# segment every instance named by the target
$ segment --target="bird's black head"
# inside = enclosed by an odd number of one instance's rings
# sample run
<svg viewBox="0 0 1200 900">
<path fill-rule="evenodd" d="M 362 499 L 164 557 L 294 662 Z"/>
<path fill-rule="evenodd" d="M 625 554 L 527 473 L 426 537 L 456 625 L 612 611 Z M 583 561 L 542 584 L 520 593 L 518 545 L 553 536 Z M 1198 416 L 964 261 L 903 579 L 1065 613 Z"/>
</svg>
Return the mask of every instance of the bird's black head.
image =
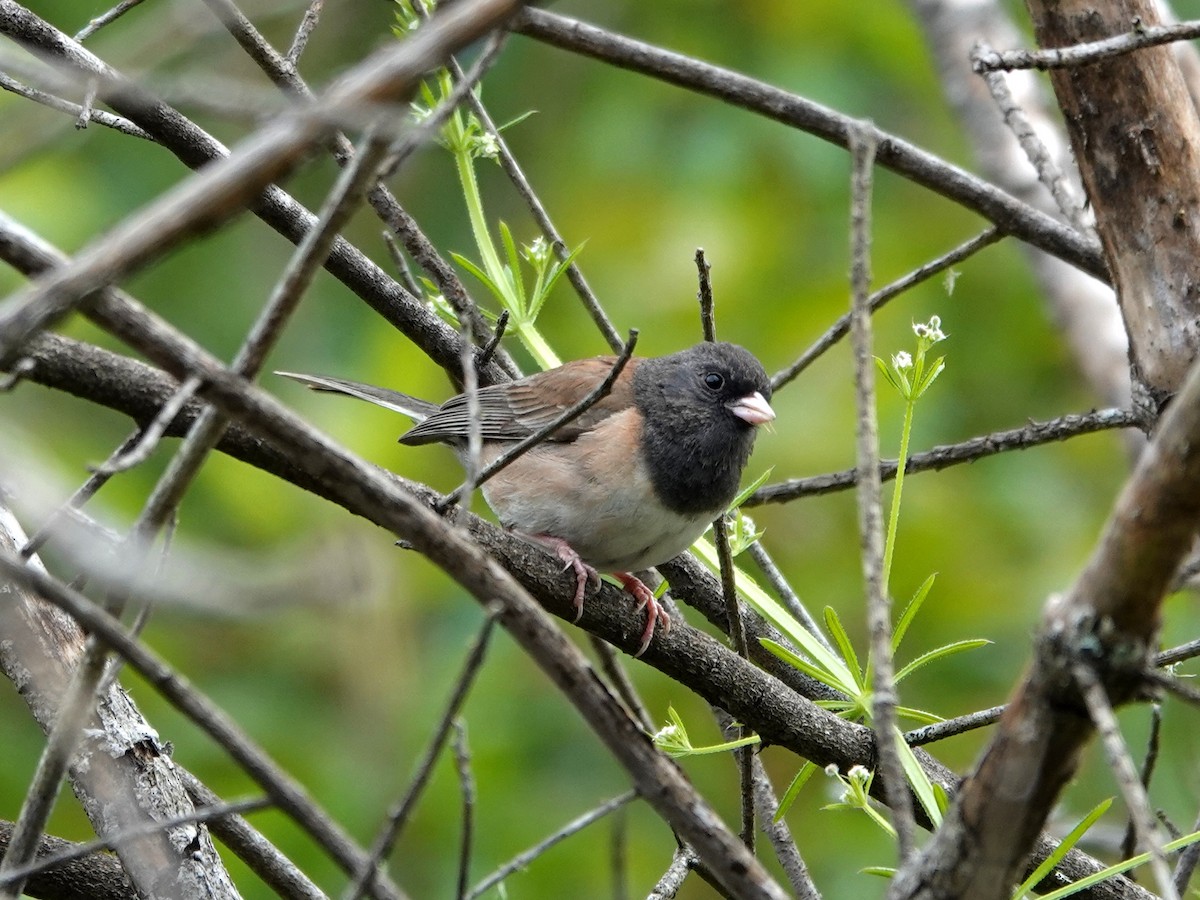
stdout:
<svg viewBox="0 0 1200 900">
<path fill-rule="evenodd" d="M 634 399 L 645 418 L 643 452 L 659 499 L 674 511 L 686 514 L 721 511 L 735 496 L 742 471 L 749 458 L 757 426 L 775 418 L 768 401 L 771 395 L 770 381 L 760 362 L 746 350 L 730 343 L 708 342 L 668 356 L 643 361 L 634 373 Z"/>
</svg>

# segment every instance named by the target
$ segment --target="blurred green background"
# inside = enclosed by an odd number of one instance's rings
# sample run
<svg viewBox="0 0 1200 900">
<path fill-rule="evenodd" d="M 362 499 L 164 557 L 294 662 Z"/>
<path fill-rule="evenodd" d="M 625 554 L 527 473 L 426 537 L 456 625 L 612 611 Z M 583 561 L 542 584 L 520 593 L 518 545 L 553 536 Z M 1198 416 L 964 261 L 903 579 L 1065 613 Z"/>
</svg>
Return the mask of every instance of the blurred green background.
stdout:
<svg viewBox="0 0 1200 900">
<path fill-rule="evenodd" d="M 712 265 L 719 335 L 752 348 L 771 372 L 789 363 L 848 306 L 848 157 L 842 150 L 729 107 L 513 36 L 483 91 L 497 121 L 537 111 L 505 135 L 569 243 L 587 242 L 579 263 L 619 329 L 640 328 L 640 354 L 668 353 L 699 340 L 693 251 L 703 246 Z M 215 457 L 182 506 L 175 553 L 280 578 L 343 571 L 357 586 L 290 607 L 244 609 L 238 596 L 211 597 L 218 609 L 163 607 L 146 639 L 230 713 L 365 844 L 408 779 L 482 616 L 477 605 L 436 569 L 362 521 L 237 462 Z M 933 571 L 939 580 L 900 658 L 955 640 L 986 636 L 993 645 L 923 671 L 906 683 L 902 701 L 950 716 L 1002 702 L 1024 663 L 1041 604 L 1081 567 L 1128 467 L 1118 436 L 1101 434 L 909 480 L 892 587 L 903 598 Z M 891 131 L 968 168 L 969 151 L 945 105 L 920 35 L 904 3 L 768 2 L 749 4 L 664 0 L 657 3 L 560 3 L 553 8 L 761 78 Z M 952 295 L 938 279 L 901 297 L 876 318 L 879 355 L 911 347 L 910 323 L 941 315 L 949 368 L 917 412 L 914 451 L 1097 405 L 1063 348 L 1016 247 L 1009 241 L 963 264 Z M 601 800 L 624 791 L 628 781 L 538 670 L 500 633 L 465 711 L 479 796 L 472 881 Z M 0 97 L 0 207 L 67 251 L 77 250 L 188 174 L 166 151 L 96 126 L 76 133 L 69 118 L 7 94 Z M 129 280 L 123 287 L 223 358 L 231 358 L 292 249 L 262 223 L 246 216 Z M 270 367 L 333 374 L 443 399 L 450 389 L 443 375 L 329 276 L 321 275 L 270 361 Z M 247 83 L 247 104 L 273 95 L 203 5 L 161 1 L 139 9 L 89 42 L 105 60 L 174 96 L 203 96 L 217 77 Z M 767 545 L 810 607 L 835 606 L 862 647 L 865 633 L 853 494 L 846 493 L 757 510 Z M 777 429 L 760 437 L 748 477 L 773 466 L 773 480 L 838 470 L 854 464 L 853 398 L 848 346 L 838 346 L 775 398 Z M 0 398 L 0 428 L 20 436 L 56 498 L 66 496 L 130 429 L 126 419 L 30 384 Z M 876 178 L 873 266 L 877 285 L 901 275 L 983 229 L 979 218 L 882 170 Z M 826 897 L 875 897 L 883 886 L 859 868 L 894 863 L 894 851 L 864 816 L 818 810 L 832 795 L 828 781 L 813 779 L 788 820 Z M 367 459 L 446 490 L 460 474 L 448 451 L 395 445 L 404 423 L 381 409 L 311 394 L 268 375 L 263 385 Z M 459 830 L 458 786 L 445 759 L 393 859 L 393 874 L 416 897 L 448 896 L 453 889 Z M 612 897 L 613 822 L 608 819 L 555 849 L 506 883 L 510 897 Z M 343 0 L 328 4 L 300 68 L 317 86 L 392 37 L 389 0 Z M 427 147 L 391 184 L 440 249 L 475 254 L 449 155 Z M 130 675 L 126 683 L 179 760 L 226 797 L 254 790 L 222 753 Z M 0 688 L 0 817 L 15 818 L 42 743 L 14 690 Z M 1169 702 L 1157 800 L 1180 824 L 1193 820 L 1198 737 Z M 644 896 L 671 858 L 673 835 L 637 803 L 623 814 L 629 896 Z M 561 287 L 540 322 L 563 359 L 603 352 L 605 347 L 571 292 Z M 91 510 L 117 527 L 130 523 L 171 453 L 166 445 L 144 466 L 111 482 Z M 718 740 L 703 702 L 636 661 L 630 668 L 656 719 L 673 703 L 703 743 Z M 279 814 L 253 819 L 331 893 L 343 880 Z M 499 168 L 485 163 L 480 173 L 488 209 L 526 243 L 536 232 Z M 686 760 L 686 771 L 732 821 L 736 819 L 736 771 L 726 757 Z M 284 3 L 247 8 L 275 46 L 286 47 L 302 6 Z M 1093 758 L 1063 808 L 1067 819 L 1116 790 Z M 107 7 L 63 0 L 30 6 L 69 34 Z M 335 169 L 318 158 L 287 185 L 306 204 L 319 203 Z M 377 219 L 358 215 L 347 236 L 389 268 Z M 1165 643 L 1195 636 L 1194 601 L 1171 601 Z M 247 127 L 179 99 L 182 109 L 231 144 Z M 962 772 L 978 751 L 984 734 L 939 744 L 936 755 Z M 68 795 L 52 821 L 56 834 L 82 839 L 89 829 Z M 885 393 L 880 412 L 885 455 L 895 455 L 901 405 Z M 783 789 L 799 762 L 775 748 L 764 757 Z M 1133 746 L 1144 743 L 1147 712 L 1124 713 Z M 73 320 L 65 332 L 120 349 L 86 324 Z M 230 860 L 245 897 L 268 894 Z M 0 270 L 4 294 L 23 282 Z M 698 881 L 680 896 L 712 896 Z"/>
</svg>

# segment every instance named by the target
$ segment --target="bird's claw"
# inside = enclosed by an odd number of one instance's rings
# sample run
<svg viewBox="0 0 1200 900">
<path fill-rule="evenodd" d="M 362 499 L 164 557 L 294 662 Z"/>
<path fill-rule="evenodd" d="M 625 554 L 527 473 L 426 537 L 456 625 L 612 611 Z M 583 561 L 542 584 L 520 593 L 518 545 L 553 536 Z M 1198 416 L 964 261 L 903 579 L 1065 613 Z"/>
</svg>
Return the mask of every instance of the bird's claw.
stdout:
<svg viewBox="0 0 1200 900">
<path fill-rule="evenodd" d="M 572 622 L 577 623 L 582 615 L 586 588 L 589 581 L 599 587 L 600 578 L 596 569 L 586 564 L 570 546 L 565 543 L 555 551 L 565 564 L 562 571 L 573 569 L 576 576 L 576 589 L 573 600 L 575 612 Z"/>
<path fill-rule="evenodd" d="M 648 647 L 654 635 L 658 621 L 662 620 L 662 634 L 670 633 L 671 619 L 665 608 L 657 600 L 649 587 L 632 573 L 613 573 L 624 587 L 637 600 L 637 610 L 647 609 L 647 620 L 635 658 L 640 657 Z"/>
</svg>

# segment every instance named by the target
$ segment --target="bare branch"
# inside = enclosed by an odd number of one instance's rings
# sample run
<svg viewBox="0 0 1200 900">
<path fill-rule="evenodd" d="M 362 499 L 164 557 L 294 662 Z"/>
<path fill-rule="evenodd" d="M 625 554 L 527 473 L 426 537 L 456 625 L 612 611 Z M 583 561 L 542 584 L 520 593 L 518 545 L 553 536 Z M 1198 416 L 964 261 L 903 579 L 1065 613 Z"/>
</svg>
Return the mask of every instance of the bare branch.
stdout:
<svg viewBox="0 0 1200 900">
<path fill-rule="evenodd" d="M 285 900 L 327 900 L 326 896 L 298 867 L 271 844 L 241 816 L 232 815 L 208 822 L 210 830 L 269 887 Z M 200 807 L 210 807 L 220 804 L 220 798 L 190 773 L 183 771 L 182 776 L 188 792 Z"/>
<path fill-rule="evenodd" d="M 875 366 L 869 300 L 871 273 L 871 200 L 877 137 L 873 123 L 864 120 L 849 133 L 852 162 L 851 189 L 851 329 L 854 351 L 856 410 L 857 502 L 861 557 L 874 676 L 872 687 L 872 725 L 875 733 L 879 772 L 884 778 L 884 791 L 897 833 L 899 858 L 902 865 L 914 853 L 914 810 L 896 743 L 898 698 L 895 687 L 892 648 L 891 605 L 884 566 L 884 541 L 875 386 Z"/>
<path fill-rule="evenodd" d="M 1121 734 L 1113 709 L 1104 687 L 1096 673 L 1085 664 L 1080 663 L 1073 666 L 1073 672 L 1115 778 L 1128 807 L 1131 820 L 1141 845 L 1150 852 L 1150 866 L 1164 900 L 1179 900 L 1167 863 L 1164 847 L 1166 842 L 1156 821 L 1147 796 Z"/>
<path fill-rule="evenodd" d="M 985 458 L 999 453 L 1025 449 L 1077 436 L 1115 428 L 1145 428 L 1145 419 L 1141 413 L 1119 409 L 1106 409 L 1084 414 L 1070 414 L 1045 422 L 1032 422 L 1024 428 L 997 432 L 910 456 L 904 471 L 909 474 L 940 469 Z M 822 494 L 852 488 L 857 482 L 856 470 L 851 469 L 832 474 L 796 479 L 762 487 L 747 499 L 745 506 L 788 501 L 805 496 Z M 880 475 L 884 481 L 895 478 L 898 468 L 897 460 L 881 460 Z"/>
<path fill-rule="evenodd" d="M 539 9 L 527 9 L 514 21 L 514 30 L 559 47 L 656 78 L 738 106 L 811 133 L 846 149 L 854 120 L 831 109 L 749 77 L 616 34 L 611 31 Z M 879 133 L 878 163 L 984 216 L 1003 231 L 1059 257 L 1102 280 L 1107 279 L 1107 268 L 1095 243 L 974 176 L 891 134 Z"/>
<path fill-rule="evenodd" d="M 497 610 L 493 609 L 488 614 L 478 636 L 471 646 L 444 711 L 417 766 L 409 787 L 404 796 L 388 811 L 385 823 L 372 844 L 369 857 L 344 894 L 345 900 L 358 900 L 366 889 L 370 877 L 377 873 L 382 861 L 392 850 L 431 775 L 452 726 L 482 666 L 496 619 Z"/>
<path fill-rule="evenodd" d="M 482 895 L 514 873 L 525 869 L 536 859 L 552 847 L 582 830 L 596 821 L 625 806 L 637 798 L 636 791 L 628 791 L 611 799 L 573 820 L 538 844 L 521 853 L 473 886 L 465 895 L 466 900 L 471 900 Z"/>
<path fill-rule="evenodd" d="M 948 269 L 1001 239 L 1003 235 L 997 228 L 991 228 L 926 264 L 870 295 L 868 303 L 872 314 L 898 295 Z M 851 314 L 847 313 L 838 318 L 836 322 L 793 363 L 772 377 L 772 388 L 777 390 L 792 381 L 813 362 L 849 333 Z"/>
<path fill-rule="evenodd" d="M 1154 25 L 1135 22 L 1129 32 L 1102 39 L 1064 47 L 1056 47 L 1033 51 L 1018 50 L 999 52 L 989 49 L 981 53 L 974 63 L 976 70 L 981 73 L 995 71 L 1022 69 L 1035 69 L 1046 70 L 1084 65 L 1130 53 L 1142 49 L 1179 41 L 1200 38 L 1200 22 L 1189 21 L 1166 25 Z"/>
</svg>

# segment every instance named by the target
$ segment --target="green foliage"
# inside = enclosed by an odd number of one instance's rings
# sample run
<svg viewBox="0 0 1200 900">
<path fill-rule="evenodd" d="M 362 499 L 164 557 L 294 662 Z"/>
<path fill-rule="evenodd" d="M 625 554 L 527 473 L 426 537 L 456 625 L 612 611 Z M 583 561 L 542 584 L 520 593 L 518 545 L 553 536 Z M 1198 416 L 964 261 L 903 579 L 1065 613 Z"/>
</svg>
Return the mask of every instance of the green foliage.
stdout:
<svg viewBox="0 0 1200 900">
<path fill-rule="evenodd" d="M 840 781 L 845 788 L 838 801 L 823 806 L 822 810 L 858 810 L 863 812 L 891 838 L 895 840 L 896 834 L 895 829 L 878 810 L 869 793 L 874 777 L 874 772 L 860 765 L 853 766 L 846 774 L 841 774 L 836 766 L 830 765 L 825 770 L 827 775 Z"/>
<path fill-rule="evenodd" d="M 844 700 L 821 700 L 817 704 L 849 719 L 871 721 L 873 714 L 873 660 L 869 657 L 863 666 L 837 611 L 827 606 L 824 611 L 825 625 L 838 653 L 829 652 L 816 638 L 804 638 L 800 644 L 809 659 L 772 640 L 761 641 L 770 652 L 814 678 L 846 696 Z M 915 359 L 907 353 L 896 353 L 889 367 L 876 357 L 876 363 L 892 385 L 900 392 L 906 403 L 900 455 L 885 546 L 883 583 L 885 591 L 898 527 L 904 469 L 916 403 L 945 369 L 944 356 L 927 365 L 926 355 L 931 347 L 945 338 L 936 315 L 926 324 L 913 324 L 917 340 Z M 928 778 L 899 730 L 894 736 L 904 772 L 928 818 L 936 825 L 941 823 L 946 797 Z M 926 665 L 987 644 L 986 639 L 961 640 L 927 651 L 899 669 L 893 678 L 896 684 Z M 930 575 L 918 588 L 892 631 L 891 648 L 894 654 L 932 589 L 935 575 Z M 936 714 L 916 708 L 898 705 L 896 715 L 925 724 L 942 721 Z M 781 803 L 781 816 L 795 799 L 797 778 Z M 874 818 L 879 816 L 868 803 L 857 801 L 838 805 L 862 809 Z M 854 783 L 861 787 L 862 776 Z"/>
<path fill-rule="evenodd" d="M 1051 872 L 1084 835 L 1104 814 L 1112 804 L 1112 798 L 1108 798 L 1095 806 L 1062 840 L 1052 853 L 1035 869 L 1025 881 L 1020 884 L 1013 895 L 1012 900 L 1021 900 L 1031 894 L 1035 886 Z"/>
<path fill-rule="evenodd" d="M 651 736 L 655 744 L 669 754 L 677 758 L 718 753 L 760 743 L 760 739 L 756 734 L 723 743 L 698 747 L 692 744 L 684 722 L 673 706 L 668 706 L 669 723 Z"/>
<path fill-rule="evenodd" d="M 561 364 L 561 360 L 537 327 L 537 319 L 550 294 L 582 249 L 581 245 L 561 259 L 556 258 L 544 238 L 540 236 L 519 250 L 507 224 L 500 220 L 499 228 L 504 254 L 503 260 L 490 233 L 474 165 L 477 159 L 497 159 L 499 151 L 496 135 L 486 129 L 478 116 L 459 107 L 452 112 L 440 132 L 442 144 L 453 157 L 480 261 L 476 263 L 460 253 L 452 253 L 452 259 L 479 281 L 510 316 L 508 326 L 544 370 Z M 417 121 L 425 118 L 450 95 L 453 85 L 449 72 L 440 70 L 431 86 L 430 81 L 422 82 L 421 91 L 426 106 L 414 105 Z M 454 320 L 453 312 L 443 297 L 432 297 L 436 309 Z M 533 284 L 526 287 L 523 262 L 533 271 Z M 509 123 L 514 124 L 527 116 L 521 116 Z"/>
</svg>

